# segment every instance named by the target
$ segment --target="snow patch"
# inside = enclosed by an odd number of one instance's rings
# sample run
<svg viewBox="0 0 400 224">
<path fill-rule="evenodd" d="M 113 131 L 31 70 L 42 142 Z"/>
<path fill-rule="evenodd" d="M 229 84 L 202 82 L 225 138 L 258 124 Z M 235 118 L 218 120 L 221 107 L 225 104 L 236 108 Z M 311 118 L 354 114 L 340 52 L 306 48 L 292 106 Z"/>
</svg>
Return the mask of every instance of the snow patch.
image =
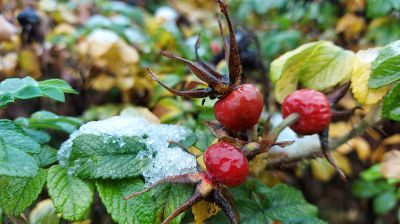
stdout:
<svg viewBox="0 0 400 224">
<path fill-rule="evenodd" d="M 136 117 L 124 115 L 120 115 L 105 120 L 89 122 L 80 127 L 80 129 L 72 133 L 67 141 L 62 144 L 58 154 L 59 163 L 66 168 L 74 139 L 83 134 L 91 134 L 103 137 L 104 144 L 111 141 L 118 144 L 122 147 L 125 143 L 122 136 L 137 136 L 142 137 L 144 143 L 148 146 L 149 150 L 139 152 L 137 158 L 152 158 L 151 162 L 148 167 L 144 172 L 143 175 L 147 183 L 152 183 L 167 176 L 183 174 L 192 172 L 196 172 L 196 161 L 195 157 L 185 152 L 178 147 L 169 147 L 168 141 L 173 141 L 178 142 L 185 139 L 192 132 L 188 129 L 177 125 L 159 124 L 155 124 L 149 123 L 144 117 Z"/>
</svg>

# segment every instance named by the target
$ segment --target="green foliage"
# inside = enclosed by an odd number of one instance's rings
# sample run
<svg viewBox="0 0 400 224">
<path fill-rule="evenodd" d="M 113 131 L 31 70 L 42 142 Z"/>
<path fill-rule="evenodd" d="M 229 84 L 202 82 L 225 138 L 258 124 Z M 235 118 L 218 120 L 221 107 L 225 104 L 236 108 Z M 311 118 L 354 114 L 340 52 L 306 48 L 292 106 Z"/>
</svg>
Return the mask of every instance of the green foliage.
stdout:
<svg viewBox="0 0 400 224">
<path fill-rule="evenodd" d="M 17 99 L 30 99 L 44 96 L 48 97 L 57 101 L 64 102 L 65 100 L 64 93 L 72 93 L 76 94 L 77 92 L 71 88 L 71 86 L 66 82 L 62 80 L 54 79 L 38 82 L 30 77 L 21 78 L 13 78 L 7 79 L 0 83 L 0 108 L 5 106 Z"/>
<path fill-rule="evenodd" d="M 41 192 L 45 182 L 46 178 L 46 170 L 40 169 L 36 176 L 32 177 L 0 177 L 0 205 L 6 214 L 18 216 L 21 213 L 28 207 L 32 204 L 32 203 L 38 196 Z"/>
<path fill-rule="evenodd" d="M 96 183 L 97 189 L 104 205 L 109 213 L 110 213 L 114 221 L 120 224 L 130 224 L 153 223 L 155 219 L 155 213 L 156 209 L 155 204 L 152 197 L 150 193 L 143 194 L 129 200 L 124 200 L 123 197 L 135 192 L 142 190 L 145 187 L 142 181 L 138 179 L 125 179 L 127 180 L 113 181 L 97 181 Z"/>
<path fill-rule="evenodd" d="M 141 158 L 137 157 L 139 152 L 148 150 L 146 145 L 140 141 L 139 137 L 98 136 L 89 134 L 85 134 L 77 137 L 73 142 L 72 150 L 69 159 L 69 165 L 68 170 L 73 174 L 85 179 L 88 178 L 105 178 L 118 179 L 137 176 L 141 175 L 144 169 L 147 165 L 149 161 L 147 158 Z"/>
<path fill-rule="evenodd" d="M 400 82 L 398 82 L 400 79 L 400 40 L 395 42 L 391 43 L 380 50 L 377 58 L 372 64 L 372 72 L 369 81 L 369 86 L 372 88 L 377 88 L 391 84 L 395 84 L 394 85 L 391 90 L 385 97 L 383 101 L 382 113 L 383 117 L 394 120 L 400 121 Z"/>
<path fill-rule="evenodd" d="M 47 145 L 43 145 L 39 153 L 34 157 L 37 162 L 38 166 L 42 168 L 46 167 L 56 162 L 57 160 L 57 150 Z"/>
<path fill-rule="evenodd" d="M 90 210 L 93 199 L 94 189 L 93 184 L 84 181 L 76 177 L 72 176 L 67 173 L 67 170 L 60 166 L 56 165 L 50 168 L 48 172 L 47 183 L 48 191 L 51 198 L 52 199 L 57 210 L 62 215 L 65 220 L 75 221 L 82 220 L 86 218 Z"/>
<path fill-rule="evenodd" d="M 400 79 L 400 71 L 399 73 L 400 65 L 399 67 L 400 61 L 400 41 L 396 41 L 386 46 L 379 51 L 379 54 L 375 61 L 372 64 L 372 72 L 369 81 L 369 86 L 372 88 L 378 88 L 387 85 L 396 81 Z"/>
<path fill-rule="evenodd" d="M 377 215 L 381 215 L 385 214 L 389 212 L 394 208 L 395 208 L 399 201 L 399 199 L 396 186 L 395 187 L 396 182 L 388 179 L 383 178 L 381 172 L 381 168 L 380 164 L 377 164 L 364 171 L 360 175 L 361 179 L 354 182 L 352 186 L 352 191 L 354 196 L 364 199 L 372 199 L 372 207 L 374 211 Z"/>
<path fill-rule="evenodd" d="M 189 185 L 173 184 L 166 184 L 159 187 L 154 190 L 153 199 L 156 205 L 156 213 L 155 211 L 156 221 L 153 223 L 158 223 L 163 221 L 165 219 L 176 209 L 181 205 L 191 196 L 193 191 L 193 187 Z M 173 224 L 177 224 L 181 223 L 182 217 L 183 219 L 184 214 L 181 214 L 174 219 L 171 223 Z"/>
<path fill-rule="evenodd" d="M 367 0 L 367 16 L 373 18 L 387 15 L 390 11 L 395 10 L 399 10 L 400 8 L 400 1 L 398 0 L 387 0 L 383 1 L 379 0 Z"/>
<path fill-rule="evenodd" d="M 32 114 L 30 118 L 19 118 L 15 121 L 28 128 L 35 129 L 50 129 L 64 132 L 69 134 L 76 130 L 82 123 L 81 120 L 73 117 L 61 116 L 48 111 L 39 111 Z"/>
<path fill-rule="evenodd" d="M 400 121 L 400 82 L 398 82 L 392 89 L 384 99 L 383 104 L 383 111 L 382 115 L 386 118 L 393 120 Z"/>
<path fill-rule="evenodd" d="M 24 152 L 16 148 L 9 148 L 5 143 L 1 137 L 0 139 L 0 175 L 3 176 L 26 177 L 31 177 L 36 175 L 39 168 L 34 158 L 30 156 Z"/>
<path fill-rule="evenodd" d="M 40 145 L 33 139 L 29 136 L 27 134 L 22 128 L 10 120 L 2 119 L 0 121 L 0 137 L 4 142 L 7 148 L 20 150 L 27 153 L 38 153 L 40 150 Z"/>
<path fill-rule="evenodd" d="M 274 221 L 279 221 L 283 223 L 326 223 L 318 218 L 318 209 L 314 206 L 308 203 L 304 198 L 301 192 L 293 188 L 283 184 L 279 184 L 272 188 L 269 188 L 263 184 L 258 180 L 251 178 L 249 178 L 247 182 L 239 187 L 235 188 L 231 190 L 239 210 L 241 218 L 241 223 L 247 224 L 254 223 L 271 223 Z M 215 221 L 223 222 L 220 214 Z"/>
</svg>

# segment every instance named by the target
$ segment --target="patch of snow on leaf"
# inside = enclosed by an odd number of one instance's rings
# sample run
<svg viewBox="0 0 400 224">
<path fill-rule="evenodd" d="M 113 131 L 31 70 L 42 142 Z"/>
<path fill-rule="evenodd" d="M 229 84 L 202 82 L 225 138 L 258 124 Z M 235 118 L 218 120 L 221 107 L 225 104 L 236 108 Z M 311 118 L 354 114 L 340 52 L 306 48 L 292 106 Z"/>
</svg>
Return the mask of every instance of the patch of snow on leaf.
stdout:
<svg viewBox="0 0 400 224">
<path fill-rule="evenodd" d="M 69 157 L 74 139 L 83 134 L 91 134 L 103 137 L 103 142 L 116 141 L 122 147 L 125 143 L 121 137 L 124 136 L 137 136 L 141 137 L 146 136 L 143 141 L 148 147 L 150 151 L 140 151 L 137 157 L 150 158 L 155 155 L 148 167 L 144 172 L 143 175 L 147 183 L 153 183 L 158 180 L 167 176 L 176 175 L 193 172 L 196 172 L 196 161 L 195 157 L 185 152 L 178 147 L 169 147 L 168 141 L 173 141 L 178 142 L 185 139 L 192 132 L 186 128 L 177 125 L 157 124 L 149 123 L 146 118 L 120 115 L 105 120 L 89 122 L 76 131 L 71 134 L 69 139 L 63 143 L 58 153 L 59 162 L 62 166 L 67 167 Z"/>
</svg>

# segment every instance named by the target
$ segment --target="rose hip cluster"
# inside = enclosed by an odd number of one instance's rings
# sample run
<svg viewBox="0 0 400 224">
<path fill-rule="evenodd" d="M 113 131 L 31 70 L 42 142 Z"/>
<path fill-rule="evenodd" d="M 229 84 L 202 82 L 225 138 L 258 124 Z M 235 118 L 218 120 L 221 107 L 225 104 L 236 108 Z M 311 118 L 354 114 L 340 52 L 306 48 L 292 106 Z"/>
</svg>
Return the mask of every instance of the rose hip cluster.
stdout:
<svg viewBox="0 0 400 224">
<path fill-rule="evenodd" d="M 162 86 L 175 95 L 192 98 L 205 98 L 218 99 L 214 106 L 214 113 L 219 125 L 223 130 L 214 131 L 214 135 L 220 138 L 219 142 L 209 146 L 203 155 L 205 170 L 199 166 L 199 172 L 167 177 L 154 183 L 144 190 L 127 197 L 126 199 L 142 194 L 163 183 L 170 183 L 191 184 L 196 186 L 194 193 L 189 199 L 165 219 L 162 223 L 169 223 L 177 216 L 201 200 L 205 200 L 216 203 L 226 215 L 231 223 L 240 223 L 240 218 L 230 193 L 226 188 L 237 186 L 245 182 L 249 172 L 249 165 L 248 158 L 252 158 L 259 153 L 267 152 L 274 145 L 284 146 L 292 142 L 276 142 L 279 132 L 269 133 L 269 123 L 265 124 L 263 136 L 251 140 L 257 142 L 248 142 L 250 138 L 244 140 L 240 139 L 240 134 L 252 128 L 258 123 L 264 106 L 263 97 L 257 88 L 251 84 L 240 84 L 243 71 L 233 28 L 228 13 L 227 4 L 222 0 L 217 0 L 221 11 L 226 19 L 229 31 L 229 45 L 225 40 L 223 29 L 219 17 L 218 21 L 223 42 L 225 58 L 227 62 L 229 71 L 228 75 L 221 74 L 199 58 L 198 51 L 200 44 L 200 35 L 195 46 L 196 62 L 187 60 L 169 52 L 161 51 L 162 56 L 184 62 L 196 76 L 207 84 L 207 88 L 184 90 L 176 90 L 165 85 L 154 72 L 148 69 L 150 76 Z M 327 130 L 332 117 L 331 102 L 323 93 L 313 90 L 297 90 L 287 97 L 282 106 L 282 113 L 284 117 L 292 116 L 296 117 L 290 127 L 297 133 L 302 135 L 319 134 L 324 155 L 336 167 L 326 150 L 327 146 Z M 257 145 L 256 149 L 247 150 L 246 145 Z"/>
</svg>

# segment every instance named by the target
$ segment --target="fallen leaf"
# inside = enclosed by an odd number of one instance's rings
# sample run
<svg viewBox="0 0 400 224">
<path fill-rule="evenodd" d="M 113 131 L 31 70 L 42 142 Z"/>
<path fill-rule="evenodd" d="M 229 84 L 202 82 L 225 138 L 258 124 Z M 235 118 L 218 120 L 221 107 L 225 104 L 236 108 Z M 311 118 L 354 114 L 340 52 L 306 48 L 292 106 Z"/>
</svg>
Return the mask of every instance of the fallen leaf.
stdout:
<svg viewBox="0 0 400 224">
<path fill-rule="evenodd" d="M 192 212 L 194 216 L 195 220 L 195 224 L 200 224 L 204 223 L 204 221 L 211 217 L 215 215 L 221 210 L 215 203 L 211 203 L 204 200 L 202 200 L 195 204 L 192 208 Z"/>
<path fill-rule="evenodd" d="M 393 150 L 384 154 L 381 166 L 381 170 L 382 174 L 385 178 L 393 178 L 400 179 L 400 151 L 398 150 Z"/>
</svg>

